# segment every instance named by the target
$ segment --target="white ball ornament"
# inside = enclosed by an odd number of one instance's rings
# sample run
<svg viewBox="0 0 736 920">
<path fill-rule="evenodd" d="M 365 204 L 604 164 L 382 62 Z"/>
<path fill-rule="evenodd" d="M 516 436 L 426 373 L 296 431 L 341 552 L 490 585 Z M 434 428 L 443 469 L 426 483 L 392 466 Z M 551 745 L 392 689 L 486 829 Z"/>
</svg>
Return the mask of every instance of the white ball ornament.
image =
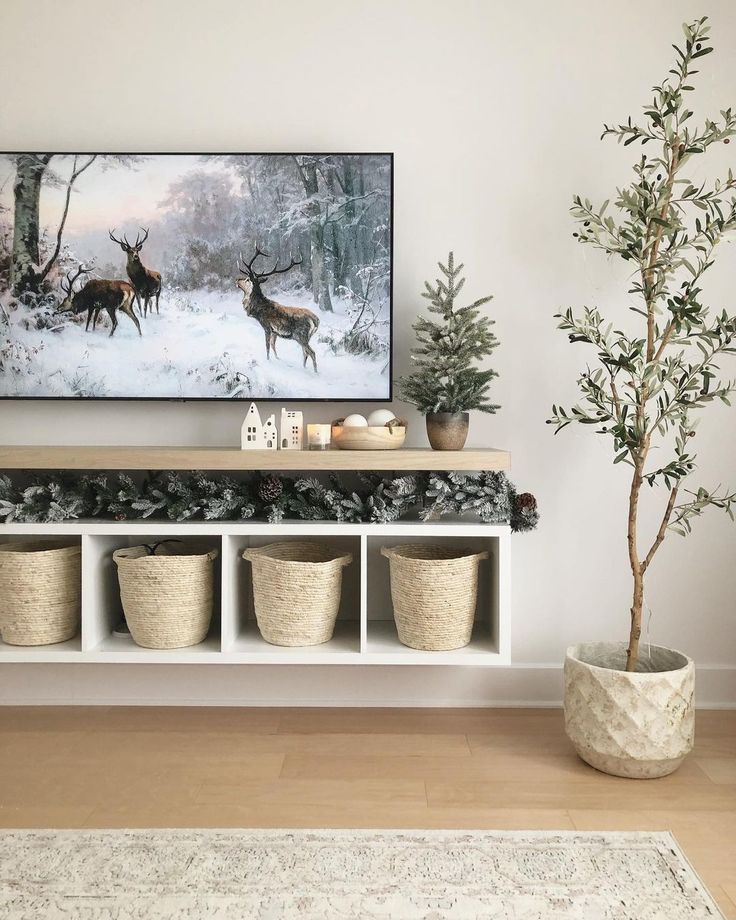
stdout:
<svg viewBox="0 0 736 920">
<path fill-rule="evenodd" d="M 343 424 L 344 427 L 366 427 L 369 423 L 363 415 L 355 413 L 348 416 L 344 419 Z"/>
<path fill-rule="evenodd" d="M 391 411 L 387 409 L 376 409 L 369 414 L 367 421 L 368 426 L 380 427 L 384 426 L 395 418 L 395 414 Z"/>
</svg>

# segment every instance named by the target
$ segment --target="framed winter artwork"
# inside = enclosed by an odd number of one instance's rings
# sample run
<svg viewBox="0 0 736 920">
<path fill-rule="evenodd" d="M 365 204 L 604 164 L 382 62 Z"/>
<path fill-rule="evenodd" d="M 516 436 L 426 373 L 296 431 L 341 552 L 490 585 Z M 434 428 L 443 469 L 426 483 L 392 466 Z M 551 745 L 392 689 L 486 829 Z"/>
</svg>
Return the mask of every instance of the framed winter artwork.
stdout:
<svg viewBox="0 0 736 920">
<path fill-rule="evenodd" d="M 392 398 L 393 154 L 144 154 L 0 153 L 0 398 L 344 400 L 377 401 Z"/>
</svg>

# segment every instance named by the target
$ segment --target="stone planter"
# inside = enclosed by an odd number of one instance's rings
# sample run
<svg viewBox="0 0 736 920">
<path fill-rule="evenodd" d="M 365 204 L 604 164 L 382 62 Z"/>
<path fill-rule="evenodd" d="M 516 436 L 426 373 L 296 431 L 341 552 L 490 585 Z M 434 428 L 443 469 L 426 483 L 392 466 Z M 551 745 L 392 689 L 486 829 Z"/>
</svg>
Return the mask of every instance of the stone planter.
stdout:
<svg viewBox="0 0 736 920">
<path fill-rule="evenodd" d="M 427 433 L 431 447 L 436 450 L 462 450 L 467 438 L 469 423 L 469 412 L 439 412 L 427 414 L 425 418 Z"/>
<path fill-rule="evenodd" d="M 610 774 L 632 778 L 655 778 L 673 773 L 692 748 L 694 740 L 694 665 L 692 660 L 680 652 L 663 647 L 642 645 L 638 671 L 630 673 L 625 671 L 626 643 L 587 643 L 568 648 L 564 667 L 566 732 L 583 760 L 597 769 Z"/>
</svg>

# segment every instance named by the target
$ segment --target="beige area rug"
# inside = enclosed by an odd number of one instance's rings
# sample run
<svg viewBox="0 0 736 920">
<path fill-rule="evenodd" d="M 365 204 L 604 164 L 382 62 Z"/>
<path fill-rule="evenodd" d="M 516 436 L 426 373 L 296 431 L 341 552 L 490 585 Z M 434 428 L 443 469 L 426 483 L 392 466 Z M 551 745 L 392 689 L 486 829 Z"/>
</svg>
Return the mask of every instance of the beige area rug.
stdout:
<svg viewBox="0 0 736 920">
<path fill-rule="evenodd" d="M 635 920 L 712 920 L 723 917 L 669 833 L 502 832 L 484 831 L 178 830 L 28 831 L 0 831 L 0 916 L 5 920 L 62 920 L 322 920 Z"/>
</svg>

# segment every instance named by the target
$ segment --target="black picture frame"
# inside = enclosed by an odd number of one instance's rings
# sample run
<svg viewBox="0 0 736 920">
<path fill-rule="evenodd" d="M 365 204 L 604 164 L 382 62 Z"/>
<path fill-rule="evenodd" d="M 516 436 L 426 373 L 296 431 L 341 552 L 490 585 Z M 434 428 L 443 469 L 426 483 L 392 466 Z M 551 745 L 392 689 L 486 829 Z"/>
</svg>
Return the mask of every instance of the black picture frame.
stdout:
<svg viewBox="0 0 736 920">
<path fill-rule="evenodd" d="M 390 260 L 388 286 L 388 356 L 387 360 L 388 386 L 387 395 L 374 397 L 330 395 L 315 397 L 295 395 L 249 395 L 241 397 L 221 396 L 154 396 L 39 395 L 7 395 L 0 393 L 0 402 L 87 402 L 94 403 L 117 402 L 239 403 L 246 404 L 250 401 L 269 403 L 344 403 L 357 402 L 370 404 L 391 402 L 394 396 L 394 312 L 395 160 L 394 151 L 184 151 L 166 150 L 162 151 L 70 150 L 55 150 L 53 156 L 140 156 L 151 157 L 166 156 L 197 157 L 244 156 L 291 157 L 296 156 L 331 157 L 386 157 L 389 165 L 389 246 Z M 49 154 L 53 151 L 0 150 L 0 158 Z"/>
</svg>

